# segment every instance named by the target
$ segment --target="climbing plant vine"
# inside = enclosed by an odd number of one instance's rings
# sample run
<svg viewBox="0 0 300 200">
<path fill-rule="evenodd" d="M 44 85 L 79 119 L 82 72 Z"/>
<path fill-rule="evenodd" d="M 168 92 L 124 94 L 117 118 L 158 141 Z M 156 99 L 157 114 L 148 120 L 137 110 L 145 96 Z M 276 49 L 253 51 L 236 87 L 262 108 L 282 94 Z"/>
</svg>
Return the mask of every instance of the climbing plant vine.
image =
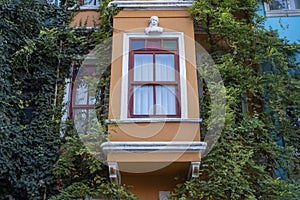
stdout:
<svg viewBox="0 0 300 200">
<path fill-rule="evenodd" d="M 60 7 L 38 1 L 28 1 L 0 0 L 0 49 L 1 53 L 0 66 L 0 102 L 0 141 L 1 145 L 0 150 L 1 154 L 0 161 L 0 199 L 47 199 L 51 196 L 55 199 L 66 199 L 83 197 L 91 195 L 104 195 L 111 196 L 126 195 L 130 200 L 130 193 L 124 188 L 120 188 L 108 183 L 106 176 L 98 171 L 102 168 L 97 160 L 88 155 L 74 130 L 70 128 L 63 134 L 60 126 L 63 113 L 63 101 L 65 80 L 71 76 L 70 70 L 73 63 L 80 63 L 80 55 L 85 55 L 96 45 L 95 29 L 73 29 L 68 27 L 74 12 L 68 8 L 72 7 L 76 1 L 60 1 Z M 101 189 L 88 191 L 88 187 Z M 72 154 L 73 159 L 63 160 Z M 93 177 L 91 183 L 83 180 L 88 180 Z M 90 174 L 86 175 L 88 169 Z"/>
<path fill-rule="evenodd" d="M 215 66 L 220 72 L 226 88 L 226 109 L 225 124 L 220 138 L 212 151 L 202 160 L 202 176 L 198 179 L 191 180 L 179 185 L 171 196 L 175 199 L 299 199 L 299 154 L 296 149 L 299 145 L 299 127 L 293 121 L 288 109 L 293 104 L 293 112 L 299 109 L 299 81 L 289 72 L 300 69 L 296 62 L 294 53 L 299 51 L 299 46 L 279 37 L 276 31 L 266 29 L 264 25 L 264 19 L 257 14 L 258 5 L 260 1 L 250 0 L 243 1 L 235 0 L 226 0 L 222 1 L 214 0 L 212 1 L 196 1 L 191 9 L 191 15 L 207 37 L 203 41 L 199 41 L 207 46 L 210 54 L 215 62 Z M 210 114 L 210 97 L 207 91 L 200 104 L 202 118 L 207 119 Z M 204 120 L 202 128 L 202 135 L 210 128 Z"/>
<path fill-rule="evenodd" d="M 112 17 L 119 9 L 106 7 L 109 1 L 102 1 L 101 14 L 102 24 L 95 29 L 70 29 L 68 26 L 73 13 L 66 9 L 75 3 L 62 1 L 60 7 L 28 1 L 0 0 L 0 144 L 0 199 L 69 199 L 99 196 L 108 198 L 135 199 L 126 187 L 118 186 L 107 181 L 105 168 L 83 144 L 70 121 L 62 137 L 60 130 L 64 81 L 69 78 L 72 64 L 81 62 L 77 55 L 85 55 L 98 44 L 110 37 L 112 33 Z M 196 23 L 200 26 L 207 38 L 204 42 L 210 46 L 208 50 L 221 74 L 226 87 L 227 97 L 227 106 L 226 123 L 218 143 L 210 154 L 205 157 L 202 163 L 202 176 L 198 179 L 193 179 L 178 186 L 170 197 L 176 199 L 299 199 L 299 153 L 296 148 L 300 146 L 299 129 L 291 117 L 299 107 L 299 78 L 291 76 L 291 72 L 299 69 L 295 61 L 294 53 L 299 50 L 298 46 L 278 37 L 276 31 L 264 29 L 264 19 L 256 14 L 258 1 L 254 0 L 213 0 L 211 1 L 196 1 L 191 9 L 191 14 Z M 209 96 L 207 92 L 201 103 L 202 119 L 208 117 L 210 111 Z M 107 92 L 109 85 L 109 71 L 106 71 L 99 84 Z M 104 101 L 96 108 L 103 111 L 108 101 Z M 204 120 L 202 134 L 209 128 Z M 99 115 L 102 122 L 106 115 Z M 276 177 L 281 171 L 281 179 Z"/>
</svg>

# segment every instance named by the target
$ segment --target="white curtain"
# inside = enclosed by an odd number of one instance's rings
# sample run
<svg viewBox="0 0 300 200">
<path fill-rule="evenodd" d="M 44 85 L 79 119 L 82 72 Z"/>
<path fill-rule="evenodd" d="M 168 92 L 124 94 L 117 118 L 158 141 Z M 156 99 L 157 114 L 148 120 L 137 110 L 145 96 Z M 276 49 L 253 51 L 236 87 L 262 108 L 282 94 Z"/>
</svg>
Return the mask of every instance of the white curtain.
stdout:
<svg viewBox="0 0 300 200">
<path fill-rule="evenodd" d="M 153 94 L 153 86 L 149 86 L 146 85 L 142 86 L 135 86 L 134 89 L 134 98 L 133 102 L 134 106 L 133 113 L 135 115 L 153 115 L 153 107 L 154 103 Z"/>
<path fill-rule="evenodd" d="M 175 81 L 175 77 L 174 62 L 174 55 L 172 54 L 156 54 L 156 80 L 159 81 Z"/>
<path fill-rule="evenodd" d="M 175 115 L 176 113 L 176 90 L 175 86 L 156 86 L 156 114 L 161 115 Z"/>
<path fill-rule="evenodd" d="M 134 81 L 153 81 L 153 55 L 151 54 L 135 54 L 134 57 Z"/>
</svg>

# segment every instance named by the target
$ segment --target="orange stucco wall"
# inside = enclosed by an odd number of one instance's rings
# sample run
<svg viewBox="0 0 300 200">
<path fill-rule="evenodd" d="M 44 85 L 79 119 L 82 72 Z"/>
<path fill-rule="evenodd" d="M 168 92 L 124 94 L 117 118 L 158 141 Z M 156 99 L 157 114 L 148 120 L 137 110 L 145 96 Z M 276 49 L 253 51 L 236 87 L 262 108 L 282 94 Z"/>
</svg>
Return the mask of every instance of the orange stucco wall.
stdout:
<svg viewBox="0 0 300 200">
<path fill-rule="evenodd" d="M 82 10 L 78 12 L 77 12 L 73 18 L 72 22 L 70 23 L 70 27 L 78 27 L 82 26 L 89 27 L 93 27 L 97 25 L 99 25 L 100 21 L 99 16 L 100 18 L 100 14 L 98 10 Z"/>
<path fill-rule="evenodd" d="M 144 30 L 148 25 L 149 18 L 154 15 L 158 16 L 160 21 L 159 26 L 163 27 L 164 31 L 173 32 L 183 32 L 185 36 L 184 40 L 185 44 L 186 68 L 186 72 L 188 92 L 188 118 L 195 118 L 199 117 L 197 82 L 195 62 L 194 35 L 193 22 L 187 10 L 182 10 L 172 11 L 166 10 L 162 11 L 156 10 L 124 10 L 114 17 L 114 22 L 113 45 L 111 77 L 111 95 L 109 118 L 112 119 L 118 119 L 120 115 L 121 98 L 117 98 L 121 93 L 122 60 L 123 50 L 123 32 L 144 32 Z"/>
<path fill-rule="evenodd" d="M 175 188 L 176 184 L 180 183 L 179 181 L 175 181 L 174 176 L 167 175 L 155 176 L 140 175 L 138 176 L 123 176 L 122 182 L 126 185 L 131 186 L 130 191 L 137 195 L 137 196 L 143 200 L 155 200 L 159 199 L 159 191 L 173 191 L 173 188 Z M 140 183 L 137 185 L 132 185 L 136 183 Z"/>
<path fill-rule="evenodd" d="M 122 183 L 128 186 L 132 186 L 132 188 L 130 188 L 130 192 L 131 191 L 143 200 L 158 200 L 159 198 L 159 191 L 173 191 L 173 188 L 175 188 L 176 184 L 180 183 L 180 181 L 175 181 L 174 176 L 170 175 L 153 176 L 151 175 L 137 175 L 135 176 L 123 176 L 122 181 Z"/>
<path fill-rule="evenodd" d="M 124 172 L 122 175 L 122 184 L 133 187 L 129 189 L 135 194 L 138 195 L 141 199 L 146 200 L 159 200 L 159 191 L 168 191 L 172 192 L 176 185 L 176 184 L 181 183 L 187 178 L 189 167 L 189 163 L 174 163 L 170 164 L 166 163 L 153 163 L 153 166 L 157 165 L 157 167 L 161 167 L 156 171 L 149 172 L 143 173 L 136 173 Z M 177 180 L 175 180 L 175 177 L 181 177 Z M 139 163 L 136 165 L 141 165 L 144 163 Z M 161 166 L 164 165 L 164 167 Z M 122 167 L 122 162 L 121 165 Z"/>
<path fill-rule="evenodd" d="M 194 36 L 193 22 L 189 14 L 189 10 L 162 10 L 124 10 L 115 16 L 113 25 L 114 29 L 113 38 L 112 64 L 111 71 L 110 101 L 109 112 L 109 119 L 119 119 L 121 112 L 121 95 L 122 73 L 123 39 L 124 32 L 139 32 L 143 33 L 145 28 L 148 26 L 149 18 L 154 15 L 158 16 L 160 21 L 159 26 L 164 28 L 164 32 L 183 32 L 184 36 L 186 68 L 187 90 L 188 118 L 199 118 L 197 78 L 195 59 Z M 121 124 L 117 126 L 113 125 L 109 125 L 110 135 L 110 140 L 119 141 L 150 140 L 163 141 L 178 140 L 183 141 L 199 140 L 200 136 L 199 129 L 199 123 L 173 123 L 168 122 L 164 123 L 135 123 Z"/>
<path fill-rule="evenodd" d="M 115 124 L 109 125 L 110 135 L 109 139 L 112 141 L 200 141 L 199 127 L 199 123 L 171 122 L 166 122 L 164 123 L 137 123 Z"/>
<path fill-rule="evenodd" d="M 137 153 L 132 152 L 128 152 L 126 153 L 113 153 L 109 154 L 107 160 L 112 161 L 118 162 L 116 161 L 125 162 L 176 162 L 185 162 L 189 161 L 190 162 L 195 161 L 195 162 L 200 160 L 201 154 L 198 152 L 184 152 L 186 153 L 178 152 L 174 152 L 171 154 L 168 152 L 145 152 L 147 153 L 141 152 L 135 152 Z"/>
</svg>

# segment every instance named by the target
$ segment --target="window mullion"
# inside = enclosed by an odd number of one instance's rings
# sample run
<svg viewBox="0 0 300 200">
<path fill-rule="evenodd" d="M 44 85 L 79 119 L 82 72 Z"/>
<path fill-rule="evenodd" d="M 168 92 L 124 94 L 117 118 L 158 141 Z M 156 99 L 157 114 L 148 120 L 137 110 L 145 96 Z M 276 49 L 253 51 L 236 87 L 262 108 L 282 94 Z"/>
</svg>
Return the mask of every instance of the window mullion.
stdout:
<svg viewBox="0 0 300 200">
<path fill-rule="evenodd" d="M 156 115 L 157 111 L 156 113 L 156 85 L 153 85 L 153 115 Z"/>
<path fill-rule="evenodd" d="M 156 59 L 155 55 L 156 55 L 153 51 L 153 84 L 154 82 L 153 87 L 153 114 L 156 115 Z"/>
<path fill-rule="evenodd" d="M 90 93 L 89 80 L 87 80 L 87 100 L 86 105 L 89 106 L 90 104 Z"/>
</svg>

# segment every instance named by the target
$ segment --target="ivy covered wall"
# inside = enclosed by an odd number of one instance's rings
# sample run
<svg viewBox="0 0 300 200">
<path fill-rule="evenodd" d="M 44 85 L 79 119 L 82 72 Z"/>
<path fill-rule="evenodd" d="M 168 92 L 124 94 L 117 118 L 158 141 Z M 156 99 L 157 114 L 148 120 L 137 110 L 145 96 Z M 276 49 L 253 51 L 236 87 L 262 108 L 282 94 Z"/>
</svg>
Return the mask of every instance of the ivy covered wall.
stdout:
<svg viewBox="0 0 300 200">
<path fill-rule="evenodd" d="M 202 176 L 198 179 L 193 179 L 177 187 L 171 196 L 175 199 L 281 199 L 299 199 L 300 195 L 299 184 L 299 151 L 300 139 L 299 126 L 295 122 L 288 108 L 293 105 L 292 113 L 297 114 L 300 104 L 299 81 L 288 72 L 299 69 L 294 53 L 299 51 L 299 45 L 290 43 L 287 39 L 279 37 L 277 30 L 270 30 L 266 25 L 264 16 L 258 14 L 258 6 L 262 1 L 250 0 L 221 0 L 205 1 L 197 0 L 191 8 L 191 14 L 197 25 L 201 27 L 201 34 L 205 34 L 207 38 L 204 42 L 215 63 L 214 67 L 220 72 L 226 89 L 226 109 L 225 122 L 221 135 L 213 149 L 202 161 Z M 211 98 L 204 76 L 204 95 L 200 104 L 203 121 L 201 134 L 214 130 L 209 120 L 212 111 Z M 274 173 L 274 169 L 283 169 L 285 177 L 278 179 Z M 280 147 L 277 143 L 276 138 L 282 138 L 284 142 Z M 201 78 L 208 70 L 203 66 Z"/>
<path fill-rule="evenodd" d="M 64 79 L 69 76 L 70 67 L 76 55 L 87 53 L 87 48 L 83 46 L 85 39 L 68 29 L 68 22 L 71 15 L 66 9 L 67 5 L 62 4 L 59 8 L 53 5 L 40 4 L 35 1 L 28 1 L 0 0 L 0 49 L 1 53 L 0 66 L 0 134 L 0 195 L 1 199 L 45 199 L 47 193 L 56 190 L 55 185 L 56 181 L 52 173 L 53 164 L 57 161 L 61 142 L 59 130 L 62 110 L 61 102 Z"/>
<path fill-rule="evenodd" d="M 111 36 L 112 28 L 112 15 L 117 11 L 113 8 L 106 10 L 107 1 L 103 1 L 101 27 L 93 34 L 85 29 L 68 29 L 68 23 L 73 14 L 66 11 L 68 6 L 63 0 L 59 8 L 52 5 L 38 4 L 33 1 L 0 0 L 0 138 L 0 199 L 63 199 L 82 198 L 90 196 L 99 196 L 118 199 L 136 199 L 125 187 L 111 184 L 106 179 L 106 168 L 99 163 L 84 146 L 70 124 L 64 138 L 60 137 L 60 129 L 64 80 L 70 75 L 70 68 L 78 56 L 87 54 L 89 49 Z M 203 161 L 202 176 L 178 186 L 172 195 L 173 199 L 297 199 L 299 195 L 299 154 L 295 153 L 295 148 L 299 146 L 299 130 L 291 125 L 286 109 L 291 104 L 299 106 L 299 82 L 288 75 L 288 71 L 296 67 L 293 53 L 300 48 L 296 45 L 291 45 L 285 40 L 279 38 L 277 34 L 264 28 L 264 19 L 256 15 L 258 1 L 252 0 L 241 1 L 235 0 L 213 1 L 197 1 L 191 9 L 192 16 L 197 24 L 201 25 L 209 37 L 210 53 L 213 57 L 224 81 L 228 100 L 227 105 L 226 124 L 218 143 L 213 150 Z M 209 93 L 201 103 L 203 119 L 208 118 L 210 113 Z M 287 173 L 287 180 L 274 179 L 273 168 L 284 167 Z M 285 147 L 280 147 L 274 142 L 273 134 L 276 130 L 285 140 Z M 241 113 L 241 95 L 246 96 L 249 112 Z M 270 70 L 262 74 L 261 65 L 269 62 Z M 202 134 L 210 127 L 204 121 Z M 221 45 L 218 41 L 225 41 L 227 49 Z M 234 17 L 237 12 L 241 14 L 241 18 Z M 266 104 L 270 112 L 264 112 Z M 104 79 L 100 86 L 105 84 L 108 79 Z"/>
</svg>

